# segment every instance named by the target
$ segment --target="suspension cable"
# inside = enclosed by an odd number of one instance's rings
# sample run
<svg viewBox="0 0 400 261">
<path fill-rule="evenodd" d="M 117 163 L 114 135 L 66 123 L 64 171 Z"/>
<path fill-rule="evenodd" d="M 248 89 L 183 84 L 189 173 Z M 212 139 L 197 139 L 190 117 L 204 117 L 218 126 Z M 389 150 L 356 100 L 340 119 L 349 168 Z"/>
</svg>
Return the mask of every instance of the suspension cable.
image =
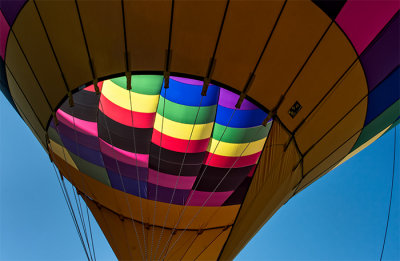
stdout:
<svg viewBox="0 0 400 261">
<path fill-rule="evenodd" d="M 139 169 L 138 164 L 137 150 L 136 143 L 135 130 L 133 116 L 132 102 L 131 95 L 131 90 L 129 90 L 127 85 L 127 87 L 129 95 L 130 108 L 131 116 L 132 130 L 132 134 L 134 146 L 134 150 L 136 165 L 137 182 L 138 186 L 139 200 L 139 204 L 141 216 L 142 230 L 143 236 L 143 240 L 145 256 L 145 257 L 147 261 L 147 244 L 145 230 L 144 225 L 144 221 L 142 203 L 142 195 L 140 185 Z"/>
<path fill-rule="evenodd" d="M 203 177 L 208 166 L 207 164 L 210 162 L 214 154 L 217 149 L 219 144 L 225 133 L 237 109 L 238 108 L 235 108 L 231 115 L 229 120 L 227 124 L 224 129 L 224 130 L 217 143 L 215 148 L 208 161 L 205 165 L 205 167 L 202 172 L 198 181 L 194 189 L 191 190 L 195 191 L 200 183 L 200 182 Z M 174 231 L 175 231 L 181 220 L 185 212 L 189 202 L 190 202 L 192 198 L 194 193 L 191 193 L 191 194 L 185 203 L 184 208 L 179 216 L 178 220 L 173 229 L 171 230 Z M 172 239 L 173 233 L 171 233 L 166 244 L 161 252 L 159 257 L 161 257 L 170 240 Z"/>
<path fill-rule="evenodd" d="M 234 167 L 240 158 L 247 149 L 252 142 L 248 142 L 244 149 L 243 150 L 225 174 L 216 186 L 212 192 L 203 203 L 199 210 L 196 213 L 192 218 L 188 224 L 171 246 L 166 252 L 163 259 L 167 256 L 168 252 L 172 249 L 182 236 L 183 234 L 193 222 L 199 214 L 203 208 L 215 192 L 222 183 L 227 176 Z M 256 135 L 257 136 L 262 129 L 263 128 L 259 128 Z M 196 184 L 198 185 L 200 181 L 199 179 L 199 182 Z"/>
<path fill-rule="evenodd" d="M 111 144 L 114 156 L 115 161 L 116 163 L 118 172 L 122 186 L 124 192 L 124 196 L 127 203 L 128 208 L 132 223 L 138 243 L 141 255 L 144 261 L 145 258 L 138 233 L 137 231 L 132 212 L 131 205 L 126 194 L 127 194 L 124 182 L 123 181 L 122 175 L 120 171 L 119 163 L 117 159 L 117 154 L 116 156 L 115 148 L 113 144 L 112 139 L 106 117 L 105 120 L 106 127 Z M 100 105 L 103 112 L 104 112 L 104 109 L 101 101 L 101 97 L 100 96 L 99 103 Z M 128 248 L 131 253 L 131 249 L 129 246 Z M 101 96 L 101 91 L 100 94 Z M 133 257 L 132 253 L 131 254 Z"/>
<path fill-rule="evenodd" d="M 385 246 L 387 235 L 391 210 L 392 200 L 393 191 L 394 183 L 395 171 L 396 153 L 396 140 L 397 132 L 396 134 L 397 125 L 394 129 L 394 138 L 393 157 L 393 165 L 392 172 L 391 185 L 389 202 L 387 219 L 386 224 L 384 237 L 381 252 L 380 257 L 380 261 L 382 260 Z"/>
<path fill-rule="evenodd" d="M 171 205 L 176 191 L 177 185 L 178 185 L 182 170 L 183 170 L 184 163 L 186 159 L 187 153 L 194 130 L 201 107 L 201 106 L 204 96 L 202 96 L 199 104 L 195 118 L 190 134 L 189 139 L 187 144 L 182 162 L 180 166 L 180 169 L 178 173 L 178 177 L 175 183 L 173 192 L 170 201 L 168 205 L 167 213 L 164 219 L 162 229 L 157 245 L 155 252 L 155 256 L 156 255 L 162 238 L 167 219 L 168 219 L 169 214 Z M 164 99 L 164 104 L 166 103 L 166 99 Z"/>
</svg>

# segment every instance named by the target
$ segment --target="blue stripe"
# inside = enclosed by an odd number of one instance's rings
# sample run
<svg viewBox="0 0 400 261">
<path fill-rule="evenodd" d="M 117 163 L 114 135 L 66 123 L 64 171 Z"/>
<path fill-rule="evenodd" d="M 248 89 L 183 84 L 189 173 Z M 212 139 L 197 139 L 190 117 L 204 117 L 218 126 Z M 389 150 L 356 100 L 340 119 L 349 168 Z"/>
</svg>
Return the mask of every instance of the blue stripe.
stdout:
<svg viewBox="0 0 400 261">
<path fill-rule="evenodd" d="M 260 109 L 256 110 L 236 110 L 224 107 L 219 105 L 217 108 L 217 113 L 215 122 L 221 125 L 236 128 L 246 128 L 258 126 L 262 124 L 263 120 L 267 117 L 267 113 Z M 234 113 L 233 115 L 232 117 L 232 113 Z"/>
<path fill-rule="evenodd" d="M 186 84 L 170 79 L 169 87 L 166 92 L 166 99 L 173 102 L 184 105 L 191 106 L 199 106 L 202 96 L 201 97 L 202 86 Z M 214 85 L 210 85 L 207 90 L 207 94 L 202 101 L 201 106 L 209 106 L 217 104 L 219 95 L 219 87 Z M 161 92 L 161 96 L 165 98 L 165 93 L 164 82 L 163 87 Z"/>
<path fill-rule="evenodd" d="M 366 119 L 364 124 L 366 125 L 376 118 L 379 115 L 383 112 L 395 102 L 400 99 L 400 67 L 396 67 L 398 68 L 386 79 L 379 85 L 373 90 L 371 92 L 368 97 L 368 106 Z"/>
<path fill-rule="evenodd" d="M 119 190 L 139 197 L 143 198 L 147 198 L 147 182 L 142 181 L 138 181 L 118 174 L 109 170 L 107 170 L 109 179 L 112 187 Z M 140 188 L 140 193 L 139 191 L 138 184 Z M 123 183 L 122 185 L 121 180 L 121 178 Z"/>
</svg>

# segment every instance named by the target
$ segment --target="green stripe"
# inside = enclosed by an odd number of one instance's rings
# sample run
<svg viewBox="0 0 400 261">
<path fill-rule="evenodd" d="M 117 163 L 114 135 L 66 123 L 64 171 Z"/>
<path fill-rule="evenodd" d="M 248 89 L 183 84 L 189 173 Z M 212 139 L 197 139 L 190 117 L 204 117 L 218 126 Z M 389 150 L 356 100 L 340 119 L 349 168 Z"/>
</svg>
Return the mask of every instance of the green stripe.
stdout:
<svg viewBox="0 0 400 261">
<path fill-rule="evenodd" d="M 157 110 L 158 114 L 162 115 L 166 118 L 173 121 L 188 124 L 203 124 L 213 122 L 215 118 L 217 107 L 217 105 L 208 106 L 204 106 L 200 107 L 194 106 L 190 106 L 178 104 L 173 102 L 166 99 L 164 112 L 163 114 L 164 103 L 165 99 L 161 96 L 160 97 L 159 102 Z M 197 112 L 198 113 L 197 120 L 196 118 Z"/>
<path fill-rule="evenodd" d="M 236 128 L 228 127 L 215 123 L 212 136 L 214 139 L 218 140 L 222 137 L 221 141 L 231 143 L 244 143 L 256 141 L 264 138 L 268 136 L 269 131 L 271 127 L 271 122 L 264 126 L 259 126 L 248 128 Z"/>
<path fill-rule="evenodd" d="M 152 95 L 156 95 L 160 94 L 163 81 L 163 76 L 157 75 L 133 75 L 131 79 L 132 79 L 132 87 L 131 91 L 141 94 Z M 120 87 L 124 89 L 127 89 L 127 81 L 125 76 L 120 77 L 111 79 L 112 82 Z"/>
<path fill-rule="evenodd" d="M 105 168 L 98 166 L 83 159 L 73 153 L 69 151 L 68 151 L 71 157 L 80 171 L 85 174 L 102 183 L 106 185 L 111 186 L 110 180 L 109 180 L 107 172 Z"/>
<path fill-rule="evenodd" d="M 400 113 L 400 100 L 398 100 L 371 122 L 366 126 L 363 128 L 362 132 L 357 141 L 355 145 L 353 146 L 352 151 L 354 150 L 372 138 L 391 124 L 399 117 Z"/>
</svg>

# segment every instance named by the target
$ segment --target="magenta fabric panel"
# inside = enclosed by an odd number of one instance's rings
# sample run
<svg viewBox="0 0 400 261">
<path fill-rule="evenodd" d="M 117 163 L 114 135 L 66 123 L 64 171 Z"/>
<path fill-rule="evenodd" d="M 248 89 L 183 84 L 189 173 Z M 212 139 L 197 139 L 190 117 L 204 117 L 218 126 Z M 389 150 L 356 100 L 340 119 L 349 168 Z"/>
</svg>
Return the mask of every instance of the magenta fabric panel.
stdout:
<svg viewBox="0 0 400 261">
<path fill-rule="evenodd" d="M 195 191 L 192 190 L 187 200 L 186 205 L 191 206 L 222 206 L 225 201 L 231 196 L 234 191 L 217 192 L 213 192 Z"/>
<path fill-rule="evenodd" d="M 190 190 L 192 187 L 196 179 L 196 176 L 182 176 L 172 175 L 164 173 L 162 173 L 156 170 L 149 168 L 149 171 L 148 178 L 147 182 L 157 185 L 174 189 L 174 188 L 179 189 L 183 189 Z"/>
<path fill-rule="evenodd" d="M 4 60 L 6 46 L 7 38 L 8 40 L 8 35 L 10 28 L 2 12 L 0 10 L 0 55 L 3 59 Z"/>
<path fill-rule="evenodd" d="M 361 54 L 370 43 L 400 8 L 400 1 L 394 0 L 370 0 L 366 1 L 354 0 L 348 0 L 339 14 L 336 19 L 337 24 L 342 28 L 353 44 L 358 54 Z"/>
</svg>

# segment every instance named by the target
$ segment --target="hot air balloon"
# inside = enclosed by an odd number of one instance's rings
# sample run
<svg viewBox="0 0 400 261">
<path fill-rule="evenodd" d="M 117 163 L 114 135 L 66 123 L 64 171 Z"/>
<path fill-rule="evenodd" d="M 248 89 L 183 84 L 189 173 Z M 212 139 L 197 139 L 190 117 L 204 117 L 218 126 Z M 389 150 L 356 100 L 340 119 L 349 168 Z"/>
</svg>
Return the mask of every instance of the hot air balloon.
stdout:
<svg viewBox="0 0 400 261">
<path fill-rule="evenodd" d="M 64 178 L 71 182 L 96 219 L 119 260 L 148 259 L 198 259 L 203 260 L 232 259 L 283 204 L 316 180 L 376 140 L 400 121 L 399 54 L 399 3 L 395 1 L 197 1 L 61 1 L 20 0 L 1 1 L 0 84 L 2 92 L 30 128 Z"/>
</svg>

